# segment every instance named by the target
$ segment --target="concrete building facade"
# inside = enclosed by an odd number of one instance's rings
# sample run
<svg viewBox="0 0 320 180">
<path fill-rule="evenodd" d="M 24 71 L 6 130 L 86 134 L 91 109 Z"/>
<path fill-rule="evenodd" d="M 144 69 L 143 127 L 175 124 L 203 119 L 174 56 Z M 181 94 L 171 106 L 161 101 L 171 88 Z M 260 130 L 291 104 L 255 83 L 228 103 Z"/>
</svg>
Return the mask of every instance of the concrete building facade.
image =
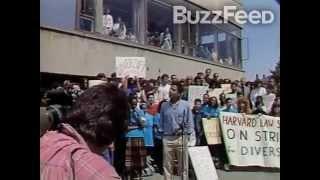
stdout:
<svg viewBox="0 0 320 180">
<path fill-rule="evenodd" d="M 221 77 L 233 80 L 239 79 L 244 76 L 244 72 L 242 68 L 241 45 L 241 27 L 230 21 L 230 23 L 216 26 L 183 24 L 183 25 L 172 24 L 172 7 L 176 5 L 182 5 L 193 11 L 202 10 L 206 7 L 213 8 L 216 4 L 217 8 L 221 8 L 224 3 L 227 4 L 234 1 L 226 0 L 220 0 L 213 3 L 206 1 L 199 2 L 195 0 L 186 1 L 182 0 L 68 0 L 64 1 L 52 0 L 42 0 L 41 5 L 40 46 L 41 44 L 40 73 L 47 73 L 86 76 L 91 77 L 100 72 L 106 73 L 108 75 L 115 71 L 115 57 L 120 56 L 129 57 L 146 57 L 147 78 L 155 78 L 163 73 L 175 74 L 182 78 L 199 72 L 203 72 L 206 68 L 210 68 L 215 72 L 219 73 Z M 118 16 L 122 18 L 127 28 L 127 32 L 133 33 L 137 38 L 138 43 L 119 39 L 114 37 L 103 35 L 102 28 L 102 17 L 107 8 L 111 10 L 115 22 Z M 150 44 L 150 37 L 155 33 L 164 31 L 165 27 L 169 28 L 172 35 L 173 47 L 170 51 Z M 217 61 L 211 60 L 211 55 L 214 51 L 217 55 Z M 241 3 L 235 1 L 234 5 L 241 7 Z M 226 62 L 228 58 L 233 59 L 228 63 Z M 207 2 L 211 6 L 206 6 Z"/>
</svg>

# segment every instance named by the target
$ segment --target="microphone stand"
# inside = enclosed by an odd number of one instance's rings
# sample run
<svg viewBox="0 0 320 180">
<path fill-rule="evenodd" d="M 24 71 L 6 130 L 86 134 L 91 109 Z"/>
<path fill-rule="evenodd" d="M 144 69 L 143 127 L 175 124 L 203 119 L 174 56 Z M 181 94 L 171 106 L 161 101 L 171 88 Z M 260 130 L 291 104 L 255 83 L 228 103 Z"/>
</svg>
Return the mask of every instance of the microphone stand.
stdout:
<svg viewBox="0 0 320 180">
<path fill-rule="evenodd" d="M 185 169 L 183 168 L 185 168 L 184 161 L 185 149 L 187 152 L 187 147 L 185 147 L 185 141 L 184 137 L 185 138 L 184 136 L 186 135 L 184 128 L 185 122 L 185 109 L 183 112 L 182 127 L 182 173 L 181 180 L 188 180 L 188 172 L 187 175 L 187 179 L 184 179 L 184 175 L 185 171 L 184 173 Z M 188 161 L 188 158 L 187 159 Z"/>
</svg>

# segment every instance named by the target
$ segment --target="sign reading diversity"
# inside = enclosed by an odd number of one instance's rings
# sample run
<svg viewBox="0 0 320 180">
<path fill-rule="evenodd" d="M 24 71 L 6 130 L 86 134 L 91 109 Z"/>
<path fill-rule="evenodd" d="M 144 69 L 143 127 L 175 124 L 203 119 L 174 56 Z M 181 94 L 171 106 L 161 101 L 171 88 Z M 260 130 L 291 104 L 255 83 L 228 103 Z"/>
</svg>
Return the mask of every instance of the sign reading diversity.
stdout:
<svg viewBox="0 0 320 180">
<path fill-rule="evenodd" d="M 145 78 L 146 76 L 146 62 L 145 57 L 116 57 L 115 67 L 117 76 L 119 77 L 123 77 L 127 76 L 132 77 L 136 77 L 134 76 Z"/>
<path fill-rule="evenodd" d="M 271 167 L 275 167 L 280 168 L 280 117 L 275 117 L 263 115 L 247 115 L 236 113 L 220 112 L 220 119 L 221 129 L 223 136 L 224 141 L 230 164 L 237 166 L 252 166 Z"/>
</svg>

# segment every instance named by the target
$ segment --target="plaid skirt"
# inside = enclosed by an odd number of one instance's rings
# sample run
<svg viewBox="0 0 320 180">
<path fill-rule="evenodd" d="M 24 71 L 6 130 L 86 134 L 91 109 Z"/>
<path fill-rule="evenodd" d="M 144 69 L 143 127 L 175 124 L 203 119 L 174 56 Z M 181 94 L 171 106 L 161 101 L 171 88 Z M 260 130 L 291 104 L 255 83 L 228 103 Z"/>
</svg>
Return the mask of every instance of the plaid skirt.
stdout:
<svg viewBox="0 0 320 180">
<path fill-rule="evenodd" d="M 146 164 L 146 160 L 147 152 L 144 146 L 144 140 L 143 138 L 133 137 L 134 138 L 129 138 L 127 139 L 125 155 L 125 167 L 127 172 L 129 173 L 135 171 L 140 172 L 145 168 Z"/>
</svg>

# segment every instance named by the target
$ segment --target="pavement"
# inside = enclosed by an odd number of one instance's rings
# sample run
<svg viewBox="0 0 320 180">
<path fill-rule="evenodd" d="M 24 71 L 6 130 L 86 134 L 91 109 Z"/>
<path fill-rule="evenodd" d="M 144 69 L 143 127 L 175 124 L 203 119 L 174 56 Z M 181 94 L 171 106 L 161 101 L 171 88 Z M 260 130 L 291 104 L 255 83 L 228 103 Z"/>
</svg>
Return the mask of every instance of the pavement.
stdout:
<svg viewBox="0 0 320 180">
<path fill-rule="evenodd" d="M 229 171 L 217 170 L 217 175 L 218 173 L 219 180 L 280 180 L 280 172 L 252 172 L 234 171 Z M 163 176 L 157 173 L 156 173 L 152 176 L 146 177 L 143 179 L 148 180 L 162 180 L 164 179 Z M 174 180 L 182 180 L 178 177 L 175 177 Z"/>
</svg>

